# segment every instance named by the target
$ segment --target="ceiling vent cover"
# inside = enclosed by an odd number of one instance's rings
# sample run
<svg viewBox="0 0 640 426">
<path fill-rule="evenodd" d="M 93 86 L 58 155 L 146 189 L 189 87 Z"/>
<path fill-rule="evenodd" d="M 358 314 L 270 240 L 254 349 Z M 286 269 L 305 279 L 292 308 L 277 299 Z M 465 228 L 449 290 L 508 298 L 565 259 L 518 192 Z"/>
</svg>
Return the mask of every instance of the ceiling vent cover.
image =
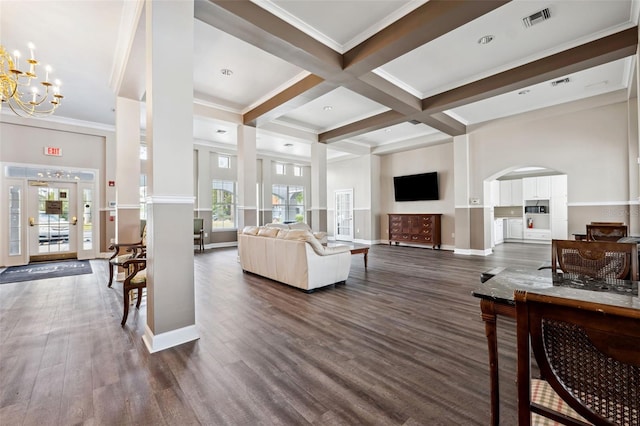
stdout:
<svg viewBox="0 0 640 426">
<path fill-rule="evenodd" d="M 565 78 L 554 81 L 551 82 L 551 85 L 555 87 L 556 86 L 563 84 L 566 84 L 570 82 L 569 76 Z"/>
<path fill-rule="evenodd" d="M 414 125 L 423 124 L 419 121 L 414 119 L 415 120 L 409 120 L 409 124 L 410 123 Z"/>
<path fill-rule="evenodd" d="M 548 7 L 531 15 L 522 19 L 524 24 L 527 28 L 540 23 L 550 18 L 550 11 Z"/>
</svg>

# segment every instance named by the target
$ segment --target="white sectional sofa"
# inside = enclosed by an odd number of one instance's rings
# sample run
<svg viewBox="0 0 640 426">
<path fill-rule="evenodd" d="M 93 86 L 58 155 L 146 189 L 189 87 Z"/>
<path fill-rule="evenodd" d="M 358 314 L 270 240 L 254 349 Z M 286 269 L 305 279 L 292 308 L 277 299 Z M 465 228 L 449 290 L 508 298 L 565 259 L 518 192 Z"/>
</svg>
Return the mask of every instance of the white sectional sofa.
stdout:
<svg viewBox="0 0 640 426">
<path fill-rule="evenodd" d="M 248 226 L 238 232 L 238 244 L 239 256 L 242 269 L 307 291 L 332 284 L 345 282 L 349 274 L 351 263 L 351 255 L 350 250 L 347 246 L 331 247 L 325 247 L 320 242 L 311 232 L 304 230 L 287 230 L 274 227 L 262 227 Z"/>
</svg>

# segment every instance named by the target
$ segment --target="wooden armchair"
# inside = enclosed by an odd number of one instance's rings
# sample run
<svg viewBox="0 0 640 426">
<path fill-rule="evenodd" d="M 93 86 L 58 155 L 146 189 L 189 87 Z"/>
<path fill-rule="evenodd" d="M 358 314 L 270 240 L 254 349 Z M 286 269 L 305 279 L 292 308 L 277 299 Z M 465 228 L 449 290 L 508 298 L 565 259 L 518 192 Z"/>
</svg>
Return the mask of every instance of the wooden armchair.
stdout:
<svg viewBox="0 0 640 426">
<path fill-rule="evenodd" d="M 200 251 L 204 251 L 204 226 L 202 218 L 194 218 L 193 223 L 194 231 L 193 229 L 194 235 L 194 244 L 197 244 Z"/>
<path fill-rule="evenodd" d="M 109 276 L 108 287 L 111 287 L 115 270 L 119 267 L 124 267 L 125 262 L 130 259 L 143 256 L 146 249 L 146 221 L 141 221 L 141 238 L 139 241 L 132 243 L 114 243 L 109 246 L 109 250 L 113 250 L 113 254 L 109 259 Z"/>
<path fill-rule="evenodd" d="M 601 242 L 566 240 L 552 240 L 552 251 L 551 268 L 553 272 L 558 272 L 558 268 L 565 273 L 570 273 L 597 278 L 626 279 L 638 280 L 638 253 L 637 244 L 633 243 Z"/>
<path fill-rule="evenodd" d="M 123 301 L 124 305 L 123 312 L 123 317 L 121 323 L 121 327 L 125 325 L 128 315 L 130 300 L 130 294 L 132 290 L 137 289 L 137 296 L 136 309 L 140 308 L 144 288 L 146 288 L 146 257 L 135 257 L 125 261 L 122 266 L 128 271 L 127 276 L 123 282 Z"/>
<path fill-rule="evenodd" d="M 598 303 L 579 301 L 516 291 L 515 295 L 517 318 L 517 369 L 518 425 L 525 426 L 542 423 L 542 416 L 567 425 L 640 425 L 640 310 L 636 308 L 618 307 Z M 544 380 L 531 380 L 531 350 Z"/>
<path fill-rule="evenodd" d="M 601 223 L 593 222 L 590 224 L 586 225 L 586 237 L 587 241 L 618 241 L 620 238 L 628 236 L 628 227 L 625 225 L 617 223 Z"/>
</svg>

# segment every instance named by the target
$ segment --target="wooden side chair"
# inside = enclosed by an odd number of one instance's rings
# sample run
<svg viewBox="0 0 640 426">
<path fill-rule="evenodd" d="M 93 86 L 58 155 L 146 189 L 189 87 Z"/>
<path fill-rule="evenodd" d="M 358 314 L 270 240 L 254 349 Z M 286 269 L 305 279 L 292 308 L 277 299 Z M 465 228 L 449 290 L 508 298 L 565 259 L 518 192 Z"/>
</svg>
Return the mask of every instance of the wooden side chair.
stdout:
<svg viewBox="0 0 640 426">
<path fill-rule="evenodd" d="M 109 250 L 113 250 L 113 254 L 109 259 L 109 276 L 108 287 L 112 286 L 114 274 L 114 270 L 120 267 L 124 267 L 124 263 L 129 259 L 143 256 L 146 249 L 146 221 L 141 221 L 141 236 L 139 241 L 131 243 L 114 243 L 109 246 Z"/>
<path fill-rule="evenodd" d="M 636 243 L 598 242 L 567 240 L 552 240 L 552 249 L 551 268 L 553 272 L 558 272 L 558 268 L 565 273 L 570 273 L 597 278 L 624 279 L 639 280 L 638 267 L 638 249 Z"/>
<path fill-rule="evenodd" d="M 137 288 L 137 295 L 136 310 L 140 307 L 143 294 L 143 289 L 146 288 L 147 283 L 146 268 L 146 257 L 136 257 L 127 260 L 123 263 L 123 267 L 128 271 L 127 276 L 123 282 L 123 301 L 124 305 L 121 326 L 124 326 L 127 320 L 130 302 L 130 293 Z"/>
<path fill-rule="evenodd" d="M 517 369 L 518 425 L 545 424 L 545 418 L 567 425 L 640 425 L 640 309 L 608 305 L 529 293 L 519 290 L 515 294 L 517 318 Z M 531 379 L 531 351 L 533 353 L 543 379 Z"/>
<path fill-rule="evenodd" d="M 586 225 L 586 237 L 587 241 L 617 241 L 621 238 L 628 236 L 628 229 L 627 225 L 610 223 L 609 224 L 601 223 L 593 223 Z"/>
<path fill-rule="evenodd" d="M 193 227 L 194 225 L 194 244 L 197 244 L 200 251 L 204 251 L 204 226 L 202 218 L 194 218 Z"/>
</svg>

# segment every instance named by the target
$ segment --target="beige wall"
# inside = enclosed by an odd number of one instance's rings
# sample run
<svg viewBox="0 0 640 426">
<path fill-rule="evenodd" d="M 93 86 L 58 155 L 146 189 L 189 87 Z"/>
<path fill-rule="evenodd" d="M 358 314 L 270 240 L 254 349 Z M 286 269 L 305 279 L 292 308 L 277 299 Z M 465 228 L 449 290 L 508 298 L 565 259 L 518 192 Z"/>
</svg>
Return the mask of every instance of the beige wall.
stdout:
<svg viewBox="0 0 640 426">
<path fill-rule="evenodd" d="M 471 168 L 471 197 L 479 197 L 486 205 L 489 194 L 483 192 L 483 180 L 494 178 L 517 167 L 530 166 L 539 166 L 554 170 L 568 175 L 569 234 L 584 232 L 584 225 L 593 220 L 622 221 L 630 225 L 633 231 L 639 218 L 632 216 L 629 203 L 637 200 L 637 187 L 630 176 L 638 173 L 636 164 L 629 161 L 630 157 L 637 157 L 637 146 L 628 142 L 635 128 L 629 125 L 629 109 L 627 100 L 607 105 L 600 104 L 615 95 L 608 95 L 508 118 L 477 127 L 470 132 Z M 483 229 L 473 228 L 472 239 L 475 233 L 485 234 Z"/>
<path fill-rule="evenodd" d="M 67 125 L 31 119 L 22 119 L 3 116 L 0 126 L 0 162 L 48 166 L 66 168 L 87 168 L 99 170 L 98 185 L 100 196 L 97 207 L 99 214 L 101 226 L 99 233 L 101 239 L 99 248 L 100 252 L 105 252 L 110 241 L 115 235 L 114 222 L 109 221 L 109 211 L 107 200 L 115 200 L 115 189 L 107 186 L 107 180 L 115 180 L 115 134 L 111 131 Z M 58 147 L 62 149 L 62 157 L 44 155 L 45 146 Z"/>
<path fill-rule="evenodd" d="M 628 158 L 637 156 L 637 148 L 633 142 L 638 129 L 629 124 L 629 104 L 625 100 L 606 105 L 620 94 L 611 94 L 483 124 L 470 129 L 470 180 L 469 197 L 479 197 L 483 205 L 487 205 L 489 194 L 483 194 L 484 180 L 495 178 L 518 167 L 529 166 L 542 166 L 568 175 L 569 233 L 581 232 L 586 222 L 593 220 L 623 221 L 632 226 L 638 222 L 637 187 L 634 182 L 638 173 L 638 166 Z M 456 246 L 453 236 L 455 220 L 453 174 L 453 146 L 448 143 L 399 153 L 381 156 L 380 187 L 380 205 L 381 217 L 391 212 L 400 213 L 424 212 L 429 213 L 443 213 L 442 233 L 444 246 Z M 393 201 L 393 176 L 438 170 L 440 181 L 440 201 L 398 203 Z M 469 237 L 472 249 L 485 249 L 488 229 L 482 217 L 486 209 L 473 209 L 473 215 Z M 360 171 L 357 159 L 344 164 L 340 178 L 349 181 L 349 169 Z M 382 217 L 380 228 L 383 241 L 387 236 L 387 221 Z"/>
<path fill-rule="evenodd" d="M 7 162 L 50 166 L 55 167 L 80 167 L 98 169 L 102 169 L 104 165 L 105 153 L 105 137 L 82 133 L 54 130 L 36 127 L 6 123 L 1 123 L 0 128 L 0 161 Z M 44 155 L 44 146 L 61 147 L 63 155 L 61 157 Z"/>
<path fill-rule="evenodd" d="M 638 184 L 638 131 L 636 123 L 628 118 L 638 116 L 637 100 L 627 101 L 615 93 L 503 119 L 470 127 L 470 197 L 478 197 L 487 205 L 482 182 L 518 167 L 536 165 L 553 169 L 568 175 L 569 233 L 580 232 L 588 220 L 613 220 L 628 223 L 632 232 L 639 229 Z M 356 239 L 371 241 L 385 241 L 388 237 L 387 213 L 443 213 L 442 233 L 444 246 L 454 247 L 455 201 L 453 144 L 447 143 L 408 151 L 379 156 L 366 155 L 353 159 L 328 163 L 327 171 L 328 232 L 333 235 L 334 190 L 354 188 L 354 226 Z M 0 128 L 0 161 L 68 167 L 88 167 L 100 170 L 101 252 L 114 234 L 113 223 L 108 221 L 107 200 L 115 200 L 115 189 L 107 187 L 106 181 L 115 179 L 113 132 L 35 121 L 3 118 Z M 439 171 L 441 200 L 397 203 L 393 197 L 393 176 L 428 172 Z M 486 231 L 475 214 L 470 239 L 476 243 L 485 240 Z M 202 149 L 202 155 L 211 155 L 211 177 L 223 178 L 217 166 L 214 149 Z M 43 156 L 43 146 L 57 146 L 63 149 L 64 157 Z M 300 183 L 300 178 L 285 178 L 272 176 L 273 183 Z M 234 240 L 235 235 L 225 234 L 210 237 L 209 242 Z M 309 189 L 310 169 L 305 165 L 303 183 Z M 235 155 L 231 155 L 233 168 L 227 171 L 233 180 L 236 176 Z M 263 166 L 260 159 L 256 167 Z"/>
<path fill-rule="evenodd" d="M 388 219 L 386 215 L 390 213 L 442 213 L 441 231 L 442 235 L 442 246 L 449 248 L 454 248 L 455 215 L 454 174 L 453 143 L 445 143 L 437 145 L 405 152 L 390 154 L 381 157 L 380 172 L 380 231 L 383 240 L 388 240 Z M 440 201 L 432 201 L 395 202 L 394 198 L 393 177 L 397 176 L 424 173 L 434 171 L 438 172 Z"/>
<path fill-rule="evenodd" d="M 619 102 L 615 104 L 573 111 L 568 108 L 556 107 L 540 112 L 525 114 L 505 120 L 499 120 L 471 131 L 471 196 L 487 200 L 487 194 L 482 193 L 484 180 L 498 176 L 517 167 L 530 166 L 539 166 L 555 170 L 568 175 L 568 203 L 600 203 L 629 201 L 629 187 L 627 102 Z M 585 101 L 577 104 L 586 108 L 590 104 Z"/>
<path fill-rule="evenodd" d="M 354 237 L 355 241 L 372 242 L 380 240 L 379 226 L 376 225 L 380 222 L 379 205 L 379 191 L 380 159 L 373 155 L 363 155 L 357 158 L 340 161 L 332 162 L 327 165 L 327 226 L 329 235 L 335 235 L 335 191 L 353 189 L 353 203 L 354 213 L 353 217 Z"/>
</svg>

